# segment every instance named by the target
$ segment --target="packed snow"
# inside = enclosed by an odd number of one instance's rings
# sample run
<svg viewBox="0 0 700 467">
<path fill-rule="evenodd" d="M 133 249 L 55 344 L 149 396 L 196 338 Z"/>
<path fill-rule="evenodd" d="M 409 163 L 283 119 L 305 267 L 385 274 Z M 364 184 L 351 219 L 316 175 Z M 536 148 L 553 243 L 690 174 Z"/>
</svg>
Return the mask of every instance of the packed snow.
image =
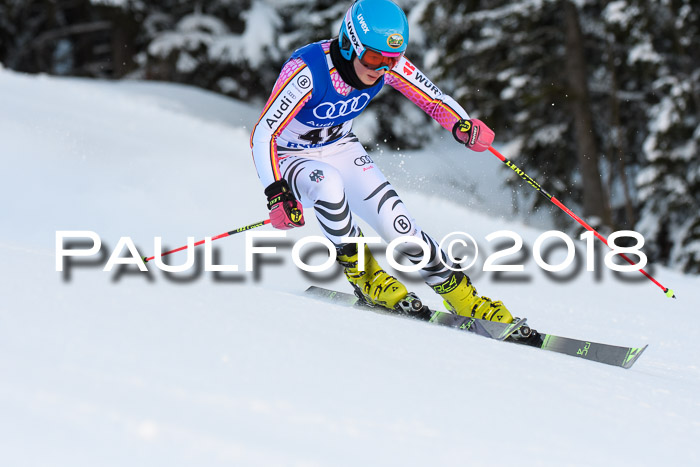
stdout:
<svg viewBox="0 0 700 467">
<path fill-rule="evenodd" d="M 366 465 L 687 466 L 700 464 L 700 351 L 700 331 L 694 320 L 700 298 L 698 279 L 659 267 L 648 268 L 658 280 L 678 293 L 674 301 L 638 273 L 626 273 L 624 281 L 599 263 L 595 272 L 586 272 L 586 243 L 575 238 L 579 268 L 546 275 L 533 261 L 534 242 L 550 227 L 543 219 L 541 229 L 525 226 L 510 208 L 515 193 L 502 187 L 502 164 L 491 155 L 466 152 L 447 135 L 423 151 L 375 151 L 372 157 L 391 179 L 419 223 L 437 239 L 456 231 L 469 232 L 483 249 L 471 274 L 481 293 L 503 300 L 515 312 L 543 331 L 600 342 L 650 347 L 630 370 L 496 341 L 415 321 L 321 303 L 302 294 L 310 284 L 350 290 L 336 266 L 323 273 L 300 272 L 291 259 L 292 244 L 310 235 L 321 235 L 311 209 L 306 210 L 307 227 L 286 233 L 286 238 L 255 241 L 278 248 L 246 273 L 246 233 L 213 241 L 214 264 L 240 267 L 238 272 L 204 272 L 203 247 L 197 247 L 197 265 L 186 272 L 166 274 L 150 263 L 143 273 L 134 264 L 103 271 L 111 255 L 131 258 L 122 237 L 129 237 L 142 255 L 154 254 L 154 237 L 161 237 L 165 248 L 173 248 L 267 218 L 267 211 L 247 142 L 259 108 L 184 86 L 141 82 L 105 82 L 24 75 L 0 68 L 0 152 L 2 163 L 0 243 L 2 300 L 0 304 L 0 466 L 351 466 Z M 63 273 L 56 270 L 58 231 L 91 231 L 102 240 L 99 254 L 65 261 Z M 486 256 L 513 243 L 485 240 L 488 235 L 505 229 L 523 238 L 525 249 L 500 261 L 524 264 L 523 272 L 497 274 L 481 271 Z M 426 285 L 406 274 L 410 287 L 436 308 L 441 301 Z M 322 264 L 324 253 L 309 249 L 308 264 Z M 186 264 L 187 251 L 169 256 L 171 265 Z M 548 259 L 552 265 L 562 260 L 565 251 L 557 248 Z M 273 232 L 267 225 L 250 233 Z M 87 249 L 91 240 L 72 246 Z"/>
</svg>

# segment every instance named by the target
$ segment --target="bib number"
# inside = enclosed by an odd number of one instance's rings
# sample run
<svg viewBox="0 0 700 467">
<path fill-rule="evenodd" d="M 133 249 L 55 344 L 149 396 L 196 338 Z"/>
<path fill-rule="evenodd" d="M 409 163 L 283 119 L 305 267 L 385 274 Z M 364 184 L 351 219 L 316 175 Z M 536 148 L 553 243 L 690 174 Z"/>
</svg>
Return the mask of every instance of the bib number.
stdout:
<svg viewBox="0 0 700 467">
<path fill-rule="evenodd" d="M 299 139 L 307 141 L 314 146 L 333 141 L 340 137 L 343 126 L 342 124 L 327 128 L 315 129 L 299 136 Z"/>
</svg>

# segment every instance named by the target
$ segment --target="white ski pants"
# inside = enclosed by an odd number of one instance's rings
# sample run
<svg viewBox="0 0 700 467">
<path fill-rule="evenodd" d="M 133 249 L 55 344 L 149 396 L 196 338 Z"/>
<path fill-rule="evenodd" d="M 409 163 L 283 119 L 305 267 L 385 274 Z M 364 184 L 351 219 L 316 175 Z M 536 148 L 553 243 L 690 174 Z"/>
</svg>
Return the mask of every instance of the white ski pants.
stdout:
<svg viewBox="0 0 700 467">
<path fill-rule="evenodd" d="M 430 247 L 430 260 L 419 272 L 428 285 L 435 285 L 445 281 L 451 272 L 443 263 L 450 264 L 445 253 L 441 251 L 433 238 L 423 232 L 397 193 L 354 135 L 351 133 L 338 142 L 326 147 L 295 151 L 279 148 L 281 173 L 288 183 L 293 193 L 306 209 L 313 207 L 320 225 L 326 237 L 337 247 L 342 246 L 341 237 L 357 237 L 360 233 L 355 216 L 362 218 L 387 243 L 399 237 L 412 236 L 420 238 Z M 424 253 L 422 247 L 412 242 L 404 242 L 397 247 L 413 264 L 417 264 L 423 259 Z"/>
</svg>

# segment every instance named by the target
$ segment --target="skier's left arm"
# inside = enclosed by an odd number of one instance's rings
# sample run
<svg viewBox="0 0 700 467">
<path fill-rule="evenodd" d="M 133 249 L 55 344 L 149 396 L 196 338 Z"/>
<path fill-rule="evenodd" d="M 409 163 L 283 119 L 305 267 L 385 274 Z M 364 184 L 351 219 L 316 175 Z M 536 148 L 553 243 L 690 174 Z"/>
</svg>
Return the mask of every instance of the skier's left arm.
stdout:
<svg viewBox="0 0 700 467">
<path fill-rule="evenodd" d="M 413 102 L 446 129 L 451 132 L 457 141 L 476 151 L 486 150 L 494 140 L 494 132 L 483 122 L 477 119 L 471 119 L 468 113 L 451 97 L 443 92 L 435 85 L 415 66 L 406 57 L 402 57 L 395 67 L 385 74 L 385 83 L 396 89 Z"/>
</svg>

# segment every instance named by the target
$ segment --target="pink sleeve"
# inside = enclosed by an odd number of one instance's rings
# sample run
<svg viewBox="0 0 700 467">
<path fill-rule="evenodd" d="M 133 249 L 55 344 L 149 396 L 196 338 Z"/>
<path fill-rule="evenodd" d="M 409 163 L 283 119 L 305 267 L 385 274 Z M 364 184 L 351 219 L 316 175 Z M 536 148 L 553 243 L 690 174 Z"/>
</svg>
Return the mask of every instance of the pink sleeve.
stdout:
<svg viewBox="0 0 700 467">
<path fill-rule="evenodd" d="M 285 64 L 276 82 L 272 92 L 251 134 L 250 141 L 254 160 L 259 177 L 264 186 L 282 178 L 279 169 L 279 162 L 277 150 L 277 138 L 311 97 L 313 85 L 305 92 L 301 92 L 297 86 L 295 78 L 300 79 L 303 74 L 313 83 L 311 73 L 302 59 L 292 59 Z"/>
<path fill-rule="evenodd" d="M 403 57 L 396 66 L 385 75 L 385 83 L 396 89 L 418 106 L 447 130 L 451 132 L 455 122 L 463 118 L 469 119 L 468 113 L 453 99 L 444 93 L 407 59 Z"/>
</svg>

